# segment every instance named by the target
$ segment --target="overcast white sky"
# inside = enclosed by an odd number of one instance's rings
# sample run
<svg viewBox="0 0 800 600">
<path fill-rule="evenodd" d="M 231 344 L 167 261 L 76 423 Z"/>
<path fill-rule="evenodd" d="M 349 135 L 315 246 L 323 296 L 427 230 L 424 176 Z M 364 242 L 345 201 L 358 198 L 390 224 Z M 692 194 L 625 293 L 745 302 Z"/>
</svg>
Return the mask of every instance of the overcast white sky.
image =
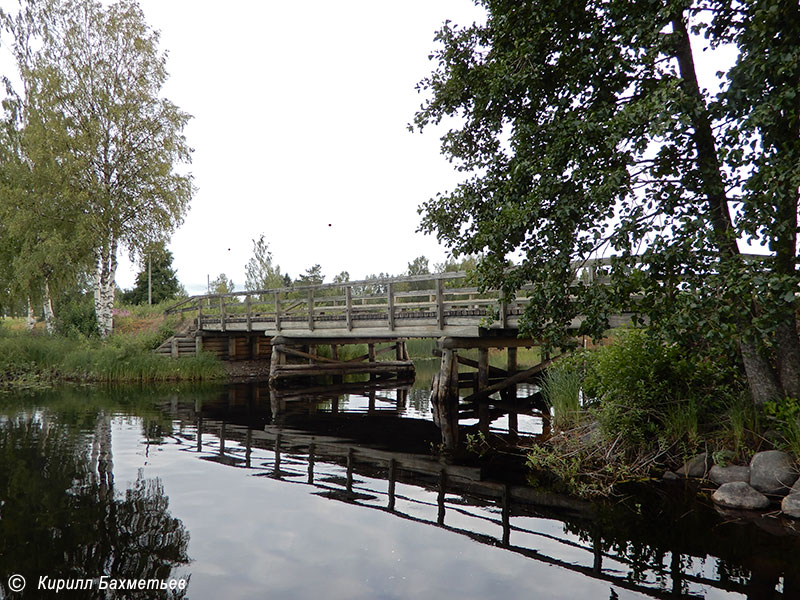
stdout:
<svg viewBox="0 0 800 600">
<path fill-rule="evenodd" d="M 328 279 L 346 269 L 353 279 L 381 271 L 399 275 L 413 258 L 423 254 L 433 263 L 442 261 L 446 254 L 433 237 L 415 233 L 420 220 L 416 207 L 438 192 L 453 188 L 460 177 L 439 153 L 439 130 L 412 134 L 406 129 L 422 99 L 414 87 L 434 66 L 427 58 L 434 46 L 433 35 L 446 18 L 463 25 L 484 18 L 470 0 L 406 0 L 399 2 L 360 0 L 288 2 L 240 0 L 224 4 L 194 0 L 139 0 L 150 26 L 161 31 L 161 47 L 167 50 L 170 76 L 163 94 L 194 117 L 185 133 L 195 151 L 191 167 L 197 191 L 185 221 L 170 244 L 179 278 L 190 293 L 204 292 L 209 274 L 212 279 L 224 271 L 243 290 L 245 265 L 252 253 L 252 240 L 264 232 L 277 263 L 294 278 L 317 262 Z M 117 282 L 124 288 L 132 286 L 137 268 L 122 256 Z"/>
</svg>

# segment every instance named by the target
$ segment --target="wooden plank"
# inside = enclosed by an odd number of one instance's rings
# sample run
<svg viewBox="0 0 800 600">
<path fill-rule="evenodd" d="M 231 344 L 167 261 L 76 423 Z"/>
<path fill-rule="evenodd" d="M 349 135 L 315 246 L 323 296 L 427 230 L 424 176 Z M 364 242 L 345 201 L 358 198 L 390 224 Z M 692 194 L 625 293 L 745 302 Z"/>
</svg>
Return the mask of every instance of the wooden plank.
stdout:
<svg viewBox="0 0 800 600">
<path fill-rule="evenodd" d="M 246 317 L 246 321 L 247 331 L 250 332 L 252 331 L 252 327 L 251 304 L 251 297 L 249 294 L 245 297 Z"/>
<path fill-rule="evenodd" d="M 508 377 L 509 373 L 505 370 L 488 364 L 488 369 L 489 377 Z M 459 355 L 456 356 L 459 363 L 479 370 L 479 362 Z M 434 348 L 432 352 L 434 356 L 441 356 L 442 350 L 438 348 Z"/>
<path fill-rule="evenodd" d="M 387 286 L 387 297 L 388 301 L 387 314 L 387 318 L 389 329 L 393 331 L 395 327 L 394 322 L 394 284 L 390 282 Z"/>
<path fill-rule="evenodd" d="M 438 346 L 443 349 L 448 348 L 464 349 L 485 347 L 492 348 L 527 347 L 533 347 L 541 345 L 539 341 L 528 338 L 522 338 L 506 336 L 497 336 L 475 337 L 450 336 L 439 339 Z"/>
<path fill-rule="evenodd" d="M 314 330 L 314 291 L 312 287 L 308 291 L 308 327 L 310 330 Z"/>
<path fill-rule="evenodd" d="M 354 336 L 348 337 L 340 335 L 324 336 L 316 335 L 313 337 L 308 336 L 308 332 L 304 331 L 297 336 L 291 335 L 287 332 L 272 338 L 275 345 L 289 345 L 293 346 L 306 345 L 329 344 L 345 345 L 356 344 L 384 344 L 394 342 L 397 336 L 386 337 L 368 336 Z M 323 333 L 318 330 L 314 333 Z"/>
<path fill-rule="evenodd" d="M 221 331 L 226 331 L 226 321 L 225 306 L 224 297 L 220 296 L 219 300 L 220 310 L 220 323 Z"/>
<path fill-rule="evenodd" d="M 444 318 L 443 285 L 443 281 L 440 277 L 436 281 L 436 295 L 437 317 L 437 324 L 440 330 L 444 329 L 445 322 Z"/>
<path fill-rule="evenodd" d="M 463 402 L 470 402 L 482 399 L 487 398 L 492 394 L 516 383 L 522 382 L 547 368 L 560 357 L 556 357 L 543 361 L 542 363 L 524 371 L 521 371 L 502 382 L 492 385 L 463 399 Z"/>
<path fill-rule="evenodd" d="M 275 327 L 277 331 L 281 332 L 281 309 L 280 292 L 276 291 L 274 294 L 275 308 Z"/>
<path fill-rule="evenodd" d="M 352 300 L 352 286 L 348 285 L 346 288 L 346 323 L 348 331 L 352 331 L 353 327 Z"/>
<path fill-rule="evenodd" d="M 286 354 L 319 362 L 335 364 L 343 364 L 338 360 L 336 360 L 310 353 L 295 349 L 288 346 L 280 346 L 280 351 Z"/>
</svg>

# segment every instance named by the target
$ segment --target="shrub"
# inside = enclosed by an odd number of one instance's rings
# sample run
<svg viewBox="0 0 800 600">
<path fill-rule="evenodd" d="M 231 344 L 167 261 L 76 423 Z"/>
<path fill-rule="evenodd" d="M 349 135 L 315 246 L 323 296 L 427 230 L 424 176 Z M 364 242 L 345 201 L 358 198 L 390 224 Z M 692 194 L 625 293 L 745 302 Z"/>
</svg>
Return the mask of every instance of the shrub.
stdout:
<svg viewBox="0 0 800 600">
<path fill-rule="evenodd" d="M 629 330 L 621 333 L 613 343 L 598 350 L 594 356 L 585 381 L 585 392 L 598 401 L 596 411 L 601 430 L 607 439 L 619 439 L 630 448 L 680 442 L 685 443 L 687 452 L 698 443 L 701 430 L 724 408 L 723 398 L 737 383 L 736 372 L 732 365 L 710 360 L 675 345 L 665 344 L 645 331 Z"/>
<path fill-rule="evenodd" d="M 59 302 L 56 308 L 56 317 L 55 321 L 56 333 L 65 337 L 74 338 L 80 337 L 95 338 L 99 337 L 99 331 L 92 297 L 88 294 L 71 295 Z"/>
</svg>

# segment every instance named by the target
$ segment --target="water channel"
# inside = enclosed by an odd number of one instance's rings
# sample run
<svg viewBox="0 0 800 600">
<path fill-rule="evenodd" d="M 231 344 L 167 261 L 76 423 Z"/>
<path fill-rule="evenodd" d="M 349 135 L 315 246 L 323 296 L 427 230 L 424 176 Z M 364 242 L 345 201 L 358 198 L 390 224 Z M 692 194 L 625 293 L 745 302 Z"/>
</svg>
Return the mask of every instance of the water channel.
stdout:
<svg viewBox="0 0 800 600">
<path fill-rule="evenodd" d="M 445 474 L 434 452 L 440 434 L 432 422 L 426 387 L 368 388 L 332 397 L 318 393 L 276 397 L 263 384 L 186 388 L 68 388 L 51 392 L 0 394 L 0 598 L 110 598 L 274 599 L 477 598 L 749 598 L 800 598 L 800 532 L 775 517 L 752 521 L 716 512 L 708 501 L 693 502 L 682 484 L 668 489 L 650 486 L 605 507 L 572 500 L 524 485 L 523 478 L 488 478 L 480 464 L 451 465 Z M 183 589 L 109 590 L 108 580 L 182 582 Z M 47 589 L 58 581 L 88 581 L 81 590 Z M 531 417 L 519 425 L 534 434 L 539 423 Z M 12 575 L 25 577 L 26 589 L 18 591 Z"/>
</svg>

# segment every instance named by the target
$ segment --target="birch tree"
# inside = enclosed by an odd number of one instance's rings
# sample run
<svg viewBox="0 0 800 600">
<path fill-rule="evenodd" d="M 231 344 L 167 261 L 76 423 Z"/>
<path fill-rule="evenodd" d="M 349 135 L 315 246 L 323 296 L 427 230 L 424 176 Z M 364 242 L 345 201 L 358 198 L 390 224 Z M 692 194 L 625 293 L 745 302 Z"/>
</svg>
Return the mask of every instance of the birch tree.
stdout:
<svg viewBox="0 0 800 600">
<path fill-rule="evenodd" d="M 136 1 L 122 0 L 106 7 L 92 0 L 25 0 L 18 15 L 3 14 L 6 31 L 11 34 L 22 86 L 23 135 L 27 137 L 26 150 L 64 166 L 68 191 L 59 210 L 79 220 L 78 228 L 85 233 L 75 243 L 85 245 L 92 255 L 95 284 L 95 310 L 101 335 L 105 337 L 112 331 L 112 314 L 118 253 L 124 249 L 134 254 L 155 243 L 163 243 L 182 221 L 193 192 L 190 174 L 178 170 L 179 166 L 190 162 L 190 151 L 182 131 L 191 117 L 159 94 L 167 77 L 165 52 L 159 50 L 159 35 L 148 26 Z"/>
</svg>

